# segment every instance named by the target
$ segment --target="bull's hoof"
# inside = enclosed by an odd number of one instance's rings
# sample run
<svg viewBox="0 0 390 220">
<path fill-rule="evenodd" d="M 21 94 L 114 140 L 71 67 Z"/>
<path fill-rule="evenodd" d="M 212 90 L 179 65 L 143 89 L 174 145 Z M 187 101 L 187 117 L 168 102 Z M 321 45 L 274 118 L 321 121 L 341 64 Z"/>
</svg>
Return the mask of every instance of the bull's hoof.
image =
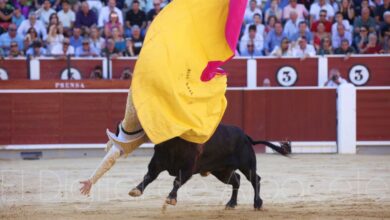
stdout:
<svg viewBox="0 0 390 220">
<path fill-rule="evenodd" d="M 176 205 L 177 203 L 177 199 L 175 198 L 168 198 L 170 197 L 166 198 L 166 199 L 165 203 L 171 205 Z"/>
<path fill-rule="evenodd" d="M 134 197 L 138 197 L 142 195 L 141 189 L 140 191 L 138 188 L 133 188 L 129 193 L 130 196 Z"/>
<path fill-rule="evenodd" d="M 254 208 L 257 212 L 257 210 L 261 210 L 263 202 L 262 199 L 258 198 L 260 199 L 255 199 L 254 204 Z"/>
<path fill-rule="evenodd" d="M 237 207 L 237 202 L 235 201 L 229 201 L 225 206 L 225 210 L 230 210 L 235 209 L 236 205 Z"/>
</svg>

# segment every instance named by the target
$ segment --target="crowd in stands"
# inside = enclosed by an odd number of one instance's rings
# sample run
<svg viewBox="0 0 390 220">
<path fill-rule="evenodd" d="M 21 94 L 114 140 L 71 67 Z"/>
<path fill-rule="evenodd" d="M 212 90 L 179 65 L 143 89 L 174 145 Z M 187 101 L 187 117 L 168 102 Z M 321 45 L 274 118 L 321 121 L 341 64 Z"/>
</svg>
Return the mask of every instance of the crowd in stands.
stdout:
<svg viewBox="0 0 390 220">
<path fill-rule="evenodd" d="M 63 57 L 69 55 L 79 57 L 106 57 L 137 56 L 142 48 L 145 35 L 149 26 L 155 17 L 171 1 L 167 0 L 90 0 L 86 1 L 64 0 L 0 0 L 0 57 L 19 57 L 28 56 L 37 57 L 46 56 Z M 291 56 L 304 58 L 316 55 L 339 54 L 367 54 L 390 53 L 390 0 L 253 0 L 249 0 L 245 15 L 236 55 L 245 56 Z"/>
</svg>

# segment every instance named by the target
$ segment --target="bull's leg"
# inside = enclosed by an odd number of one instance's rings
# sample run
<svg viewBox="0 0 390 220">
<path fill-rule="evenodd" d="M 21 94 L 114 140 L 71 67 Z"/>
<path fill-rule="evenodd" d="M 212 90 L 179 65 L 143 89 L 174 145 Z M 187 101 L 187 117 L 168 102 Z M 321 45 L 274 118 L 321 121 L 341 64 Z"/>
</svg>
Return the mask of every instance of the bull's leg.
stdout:
<svg viewBox="0 0 390 220">
<path fill-rule="evenodd" d="M 159 174 L 163 171 L 162 167 L 158 164 L 156 157 L 154 156 L 149 164 L 147 173 L 144 177 L 143 181 L 134 188 L 129 192 L 129 195 L 135 197 L 141 196 L 146 187 L 157 178 Z"/>
<path fill-rule="evenodd" d="M 185 171 L 179 171 L 179 176 L 176 177 L 173 183 L 173 188 L 171 192 L 169 194 L 166 200 L 166 203 L 172 205 L 176 205 L 177 201 L 177 193 L 180 187 L 184 184 L 191 178 L 192 174 L 191 170 L 187 170 Z"/>
<path fill-rule="evenodd" d="M 253 187 L 254 191 L 254 207 L 257 211 L 258 210 L 262 207 L 263 202 L 261 198 L 260 197 L 260 183 L 261 177 L 258 175 L 257 174 L 255 169 L 240 169 L 240 170 L 246 177 L 251 183 Z"/>
<path fill-rule="evenodd" d="M 237 173 L 231 170 L 226 170 L 222 171 L 214 171 L 211 173 L 221 181 L 227 184 L 233 185 L 232 186 L 232 193 L 231 198 L 226 205 L 226 209 L 234 209 L 237 204 L 237 198 L 238 190 L 240 186 L 240 175 Z"/>
</svg>

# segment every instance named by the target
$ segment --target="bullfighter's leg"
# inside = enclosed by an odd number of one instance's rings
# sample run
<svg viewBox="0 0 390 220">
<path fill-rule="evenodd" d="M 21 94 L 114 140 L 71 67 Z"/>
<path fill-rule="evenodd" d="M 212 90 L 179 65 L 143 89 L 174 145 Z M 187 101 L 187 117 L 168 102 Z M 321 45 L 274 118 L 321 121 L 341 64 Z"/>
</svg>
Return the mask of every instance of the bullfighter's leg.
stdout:
<svg viewBox="0 0 390 220">
<path fill-rule="evenodd" d="M 143 181 L 130 191 L 129 194 L 130 196 L 137 197 L 142 195 L 145 189 L 150 183 L 154 181 L 163 170 L 161 166 L 159 164 L 156 157 L 154 155 L 151 161 L 148 166 L 148 171 L 146 175 L 144 177 Z"/>
<path fill-rule="evenodd" d="M 240 186 L 240 175 L 237 173 L 231 170 L 225 170 L 223 171 L 213 171 L 212 174 L 224 183 L 232 185 L 232 193 L 231 198 L 226 205 L 226 209 L 234 209 L 237 204 L 237 198 L 238 190 Z"/>
<path fill-rule="evenodd" d="M 258 210 L 262 207 L 263 202 L 261 198 L 260 197 L 260 183 L 261 177 L 256 173 L 256 169 L 240 169 L 240 170 L 246 177 L 251 183 L 253 187 L 254 191 L 254 207 L 257 211 Z"/>
<path fill-rule="evenodd" d="M 166 203 L 172 205 L 176 205 L 177 201 L 177 193 L 180 187 L 184 184 L 191 178 L 192 174 L 192 170 L 190 169 L 182 171 L 184 170 L 179 171 L 179 176 L 176 177 L 173 183 L 173 188 L 171 192 L 169 194 L 166 200 Z"/>
</svg>

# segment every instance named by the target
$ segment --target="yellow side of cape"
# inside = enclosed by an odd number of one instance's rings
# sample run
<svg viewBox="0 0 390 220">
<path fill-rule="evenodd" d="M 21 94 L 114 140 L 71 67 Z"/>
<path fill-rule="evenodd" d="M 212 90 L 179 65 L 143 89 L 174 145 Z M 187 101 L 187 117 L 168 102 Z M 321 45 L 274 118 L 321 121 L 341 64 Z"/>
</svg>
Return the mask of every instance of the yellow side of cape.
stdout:
<svg viewBox="0 0 390 220">
<path fill-rule="evenodd" d="M 148 30 L 144 44 L 135 67 L 132 88 L 134 103 L 141 124 L 151 141 L 156 144 L 178 136 L 188 141 L 198 143 L 204 143 L 211 137 L 222 118 L 227 105 L 225 94 L 227 85 L 225 75 L 217 75 L 209 81 L 203 83 L 200 78 L 209 61 L 225 60 L 234 55 L 225 39 L 225 25 L 228 13 L 229 0 L 174 0 L 157 16 Z"/>
</svg>

